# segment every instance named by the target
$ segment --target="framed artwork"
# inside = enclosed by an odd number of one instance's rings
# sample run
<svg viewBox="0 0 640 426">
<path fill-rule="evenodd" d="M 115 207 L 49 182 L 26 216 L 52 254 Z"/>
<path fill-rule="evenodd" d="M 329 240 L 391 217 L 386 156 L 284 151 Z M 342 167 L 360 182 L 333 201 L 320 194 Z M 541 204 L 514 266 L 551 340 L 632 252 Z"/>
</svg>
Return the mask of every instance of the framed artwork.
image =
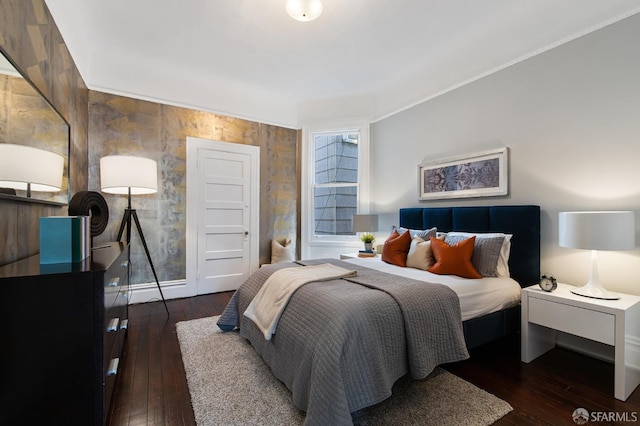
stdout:
<svg viewBox="0 0 640 426">
<path fill-rule="evenodd" d="M 419 200 L 479 197 L 508 195 L 508 147 L 478 153 L 471 155 L 446 158 L 423 163 L 418 166 L 419 172 Z"/>
</svg>

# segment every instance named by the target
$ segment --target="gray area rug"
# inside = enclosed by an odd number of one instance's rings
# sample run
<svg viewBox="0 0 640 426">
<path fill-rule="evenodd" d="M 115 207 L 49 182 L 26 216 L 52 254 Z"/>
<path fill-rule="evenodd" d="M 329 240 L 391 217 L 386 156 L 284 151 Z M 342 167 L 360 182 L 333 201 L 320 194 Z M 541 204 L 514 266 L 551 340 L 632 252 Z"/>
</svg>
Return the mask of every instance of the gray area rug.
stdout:
<svg viewBox="0 0 640 426">
<path fill-rule="evenodd" d="M 215 323 L 219 317 L 210 317 L 177 323 L 176 327 L 197 426 L 230 425 L 301 425 L 304 421 L 304 413 L 293 406 L 290 392 L 271 372 L 269 368 L 246 340 L 236 332 L 221 333 Z M 353 414 L 354 424 L 362 425 L 490 425 L 513 409 L 509 404 L 438 367 L 427 379 L 419 381 L 401 378 L 394 387 L 392 397 L 375 406 L 367 408 Z"/>
</svg>

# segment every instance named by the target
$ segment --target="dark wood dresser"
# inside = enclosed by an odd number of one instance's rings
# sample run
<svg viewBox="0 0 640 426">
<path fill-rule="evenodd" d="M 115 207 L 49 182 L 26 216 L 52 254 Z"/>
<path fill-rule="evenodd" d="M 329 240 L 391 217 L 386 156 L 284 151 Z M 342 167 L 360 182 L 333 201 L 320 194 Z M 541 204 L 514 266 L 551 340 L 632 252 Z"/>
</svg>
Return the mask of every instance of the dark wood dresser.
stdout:
<svg viewBox="0 0 640 426">
<path fill-rule="evenodd" d="M 82 262 L 41 266 L 37 255 L 0 267 L 0 322 L 6 331 L 0 345 L 0 424 L 85 425 L 101 425 L 105 423 L 127 330 L 129 287 L 129 250 L 127 244 L 115 242 L 94 250 L 91 257 Z"/>
</svg>

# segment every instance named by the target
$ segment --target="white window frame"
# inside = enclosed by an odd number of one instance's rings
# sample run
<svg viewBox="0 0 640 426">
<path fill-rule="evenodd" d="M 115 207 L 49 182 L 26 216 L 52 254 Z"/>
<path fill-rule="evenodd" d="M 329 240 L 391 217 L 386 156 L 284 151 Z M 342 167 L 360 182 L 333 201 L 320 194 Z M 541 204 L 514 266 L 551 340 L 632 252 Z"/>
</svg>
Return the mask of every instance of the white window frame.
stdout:
<svg viewBox="0 0 640 426">
<path fill-rule="evenodd" d="M 369 122 L 365 120 L 355 120 L 336 123 L 332 123 L 304 126 L 302 130 L 302 153 L 301 194 L 301 252 L 302 258 L 324 257 L 330 254 L 338 254 L 350 250 L 355 250 L 362 245 L 357 235 L 350 236 L 340 235 L 328 235 L 316 236 L 314 231 L 313 186 L 314 182 L 315 152 L 314 139 L 315 135 L 359 132 L 358 151 L 358 181 L 357 188 L 358 198 L 357 209 L 359 214 L 369 214 L 370 196 L 369 186 L 370 182 L 370 171 L 369 166 L 370 162 L 369 149 L 370 141 Z"/>
</svg>

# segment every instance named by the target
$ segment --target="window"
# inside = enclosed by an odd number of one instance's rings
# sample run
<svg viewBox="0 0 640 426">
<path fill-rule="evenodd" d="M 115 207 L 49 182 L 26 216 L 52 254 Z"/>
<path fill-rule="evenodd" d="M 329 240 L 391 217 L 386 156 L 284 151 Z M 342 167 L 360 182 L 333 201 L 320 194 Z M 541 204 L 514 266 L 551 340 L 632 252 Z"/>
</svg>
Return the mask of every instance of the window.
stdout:
<svg viewBox="0 0 640 426">
<path fill-rule="evenodd" d="M 314 135 L 313 140 L 314 151 L 313 196 L 313 236 L 334 235 L 354 235 L 351 229 L 352 216 L 357 213 L 358 201 L 358 144 L 359 134 L 352 133 L 348 134 L 326 134 Z"/>
<path fill-rule="evenodd" d="M 347 248 L 353 249 L 361 244 L 352 230 L 352 218 L 355 213 L 369 213 L 369 198 L 368 181 L 369 177 L 368 152 L 369 124 L 364 122 L 351 123 L 347 125 L 305 128 L 303 132 L 302 151 L 302 211 L 301 242 L 302 256 L 306 258 L 321 257 L 343 252 Z"/>
</svg>

